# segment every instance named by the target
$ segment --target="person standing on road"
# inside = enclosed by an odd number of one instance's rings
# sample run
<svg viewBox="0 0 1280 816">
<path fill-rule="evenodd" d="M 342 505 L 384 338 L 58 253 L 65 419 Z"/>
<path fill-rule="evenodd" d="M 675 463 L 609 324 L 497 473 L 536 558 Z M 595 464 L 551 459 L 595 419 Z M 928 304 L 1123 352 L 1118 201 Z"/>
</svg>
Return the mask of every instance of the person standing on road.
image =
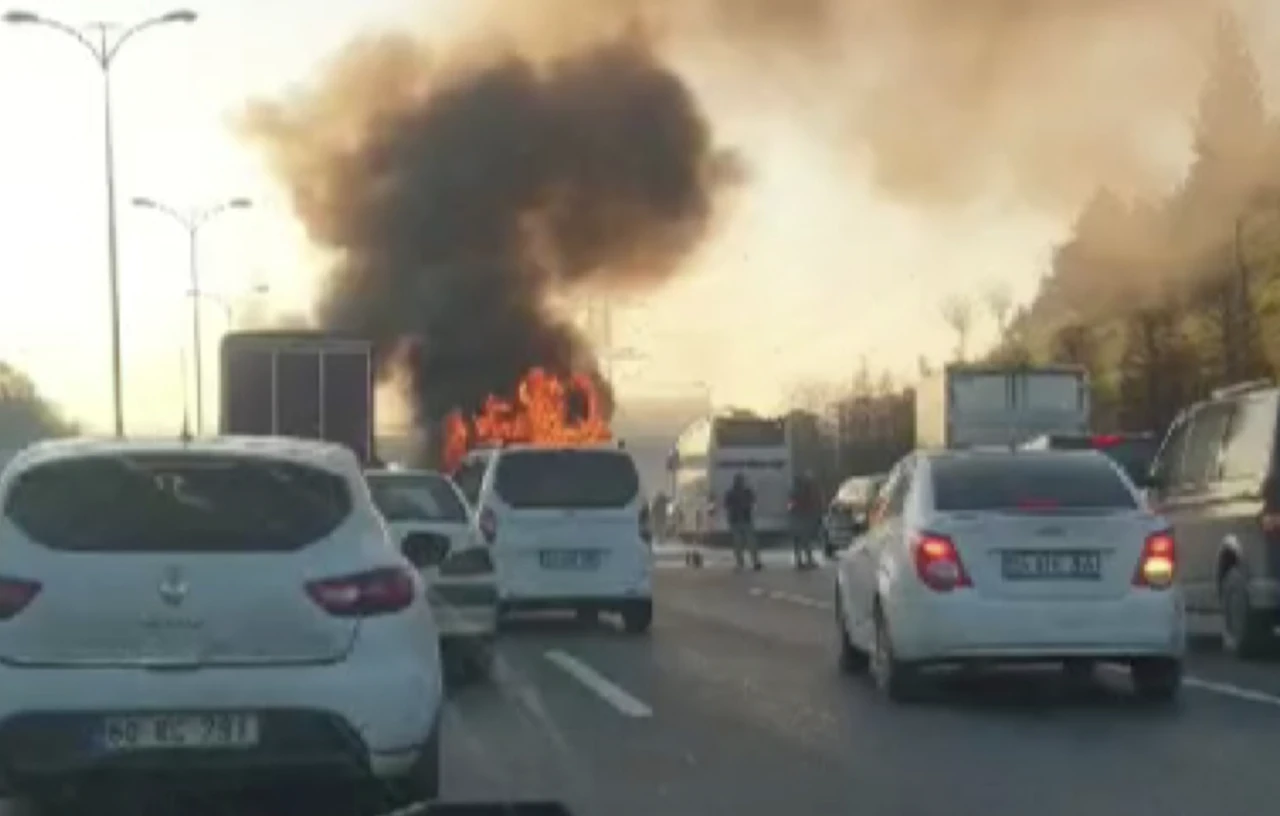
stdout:
<svg viewBox="0 0 1280 816">
<path fill-rule="evenodd" d="M 795 479 L 789 499 L 789 510 L 795 568 L 800 569 L 816 567 L 812 546 L 818 530 L 820 518 L 820 501 L 815 480 L 810 472 L 804 472 Z"/>
<path fill-rule="evenodd" d="M 736 567 L 741 570 L 744 566 L 744 549 L 750 552 L 753 569 L 760 570 L 762 566 L 753 524 L 753 514 L 756 498 L 754 492 L 748 485 L 742 473 L 735 475 L 731 488 L 724 496 L 724 505 L 731 534 Z"/>
</svg>

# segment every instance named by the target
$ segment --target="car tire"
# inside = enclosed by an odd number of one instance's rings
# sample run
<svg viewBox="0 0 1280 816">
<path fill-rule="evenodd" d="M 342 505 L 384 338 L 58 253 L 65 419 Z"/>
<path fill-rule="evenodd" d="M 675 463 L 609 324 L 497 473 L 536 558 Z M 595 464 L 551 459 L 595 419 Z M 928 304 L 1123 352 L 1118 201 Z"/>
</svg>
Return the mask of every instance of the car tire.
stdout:
<svg viewBox="0 0 1280 816">
<path fill-rule="evenodd" d="M 1143 701 L 1158 703 L 1169 703 L 1176 699 L 1180 690 L 1182 681 L 1182 664 L 1180 660 L 1169 658 L 1143 658 L 1134 661 L 1131 665 L 1130 669 L 1136 695 Z"/>
<path fill-rule="evenodd" d="M 886 618 L 878 604 L 874 611 L 874 623 L 875 639 L 870 657 L 871 674 L 877 688 L 890 700 L 896 703 L 913 702 L 919 698 L 920 688 L 920 678 L 914 667 L 898 659 L 895 654 L 892 639 Z"/>
<path fill-rule="evenodd" d="M 862 674 L 868 670 L 870 663 L 870 656 L 853 645 L 849 637 L 845 623 L 839 592 L 837 591 L 835 603 L 835 620 L 838 643 L 838 665 L 841 671 L 846 674 Z"/>
<path fill-rule="evenodd" d="M 1227 571 L 1219 584 L 1219 595 L 1222 612 L 1222 643 L 1224 651 L 1241 659 L 1251 659 L 1266 655 L 1273 649 L 1275 641 L 1271 628 L 1274 619 L 1270 616 L 1259 614 L 1252 606 L 1248 592 L 1248 579 L 1243 567 L 1234 564 Z"/>
<path fill-rule="evenodd" d="M 653 609 L 651 600 L 629 605 L 622 610 L 621 614 L 624 631 L 630 634 L 643 634 L 648 632 L 651 626 L 653 617 Z"/>
<path fill-rule="evenodd" d="M 399 809 L 422 801 L 433 801 L 439 798 L 441 785 L 441 737 L 442 725 L 439 719 L 410 769 L 405 775 L 386 782 L 383 787 L 385 794 L 382 798 L 381 806 L 389 810 Z M 442 713 L 437 718 L 442 718 Z"/>
</svg>

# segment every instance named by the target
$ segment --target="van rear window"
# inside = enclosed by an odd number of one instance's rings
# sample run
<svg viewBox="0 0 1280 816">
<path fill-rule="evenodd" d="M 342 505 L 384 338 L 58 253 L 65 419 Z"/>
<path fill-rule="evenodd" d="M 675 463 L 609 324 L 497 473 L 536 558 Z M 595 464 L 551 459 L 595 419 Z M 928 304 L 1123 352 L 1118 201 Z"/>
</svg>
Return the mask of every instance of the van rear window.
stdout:
<svg viewBox="0 0 1280 816">
<path fill-rule="evenodd" d="M 227 455 L 167 454 L 142 454 L 123 456 L 93 456 L 52 462 L 21 473 L 9 490 L 3 509 L 8 519 L 34 541 L 53 550 L 84 552 L 276 552 L 297 550 L 332 533 L 352 512 L 352 502 L 345 480 L 337 474 L 293 462 Z"/>
<path fill-rule="evenodd" d="M 503 454 L 499 459 L 495 476 L 495 491 L 502 501 L 514 508 L 524 509 L 543 508 L 622 508 L 636 499 L 640 489 L 638 473 L 630 457 L 620 452 L 589 450 L 556 449 L 544 451 L 514 451 Z"/>
</svg>

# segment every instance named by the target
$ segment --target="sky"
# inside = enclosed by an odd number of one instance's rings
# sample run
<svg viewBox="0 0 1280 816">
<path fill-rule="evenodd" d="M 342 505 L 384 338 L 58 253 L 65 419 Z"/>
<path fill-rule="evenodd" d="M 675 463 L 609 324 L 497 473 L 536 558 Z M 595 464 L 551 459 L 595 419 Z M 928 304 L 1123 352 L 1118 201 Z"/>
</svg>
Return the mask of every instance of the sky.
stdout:
<svg viewBox="0 0 1280 816">
<path fill-rule="evenodd" d="M 935 360 L 948 356 L 954 341 L 937 308 L 949 293 L 975 292 L 1003 280 L 1020 300 L 1029 298 L 1066 226 L 1064 219 L 982 202 L 944 217 L 913 210 L 879 196 L 855 157 L 816 150 L 803 122 L 707 100 L 719 141 L 744 148 L 753 168 L 749 191 L 683 277 L 659 292 L 615 302 L 614 341 L 639 353 L 614 368 L 621 393 L 709 389 L 717 402 L 774 408 L 799 381 L 847 381 L 863 356 L 906 377 L 921 353 Z M 150 197 L 181 209 L 206 207 L 236 196 L 252 198 L 253 210 L 228 212 L 200 231 L 199 260 L 202 288 L 211 293 L 202 312 L 206 429 L 215 423 L 217 341 L 231 321 L 248 326 L 261 313 L 307 309 L 325 260 L 310 247 L 259 156 L 232 131 L 230 119 L 250 97 L 276 95 L 311 77 L 344 42 L 367 28 L 393 26 L 447 33 L 464 0 L 220 0 L 187 4 L 201 16 L 195 25 L 158 26 L 126 44 L 112 70 L 115 107 L 126 427 L 132 432 L 167 432 L 179 428 L 193 368 L 186 232 L 162 215 L 129 206 L 133 196 Z M 0 26 L 0 109 L 8 114 L 0 138 L 0 202 L 7 224 L 0 251 L 0 357 L 31 373 L 43 393 L 92 430 L 111 427 L 111 395 L 100 74 L 87 53 L 70 38 L 40 27 Z M 152 0 L 36 0 L 25 7 L 66 22 L 102 19 L 127 23 L 175 8 Z M 975 327 L 974 347 L 990 342 L 995 330 L 984 316 Z M 1276 51 L 1280 41 L 1272 24 L 1255 32 Z M 1177 156 L 1181 135 L 1172 133 L 1162 148 Z"/>
</svg>

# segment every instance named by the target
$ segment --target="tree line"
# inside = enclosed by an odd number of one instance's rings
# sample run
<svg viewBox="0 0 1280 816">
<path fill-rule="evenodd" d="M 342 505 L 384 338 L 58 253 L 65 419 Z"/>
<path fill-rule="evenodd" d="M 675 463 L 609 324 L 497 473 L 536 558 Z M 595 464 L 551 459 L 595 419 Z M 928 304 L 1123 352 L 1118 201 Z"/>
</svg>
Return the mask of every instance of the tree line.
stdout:
<svg viewBox="0 0 1280 816">
<path fill-rule="evenodd" d="M 952 359 L 1009 364 L 1071 363 L 1084 366 L 1091 375 L 1094 429 L 1101 430 L 1150 430 L 1160 434 L 1181 408 L 1221 385 L 1276 376 L 1280 361 L 1280 118 L 1268 115 L 1257 63 L 1235 18 L 1223 16 L 1217 32 L 1215 52 L 1192 123 L 1192 159 L 1181 181 L 1162 196 L 1143 198 L 1104 188 L 1097 190 L 1075 218 L 1069 237 L 1053 249 L 1052 260 L 1030 301 L 1017 306 L 1005 285 L 948 297 L 937 308 L 956 340 Z M 864 362 L 851 385 L 824 402 L 799 394 L 796 409 L 810 419 L 821 440 L 805 455 L 822 465 L 828 490 L 848 475 L 882 471 L 914 445 L 914 394 L 910 386 L 896 386 L 888 376 L 871 377 Z M 992 320 L 999 339 L 992 348 L 974 353 L 970 346 L 977 320 Z M 929 363 L 921 358 L 920 374 L 929 373 Z"/>
</svg>

